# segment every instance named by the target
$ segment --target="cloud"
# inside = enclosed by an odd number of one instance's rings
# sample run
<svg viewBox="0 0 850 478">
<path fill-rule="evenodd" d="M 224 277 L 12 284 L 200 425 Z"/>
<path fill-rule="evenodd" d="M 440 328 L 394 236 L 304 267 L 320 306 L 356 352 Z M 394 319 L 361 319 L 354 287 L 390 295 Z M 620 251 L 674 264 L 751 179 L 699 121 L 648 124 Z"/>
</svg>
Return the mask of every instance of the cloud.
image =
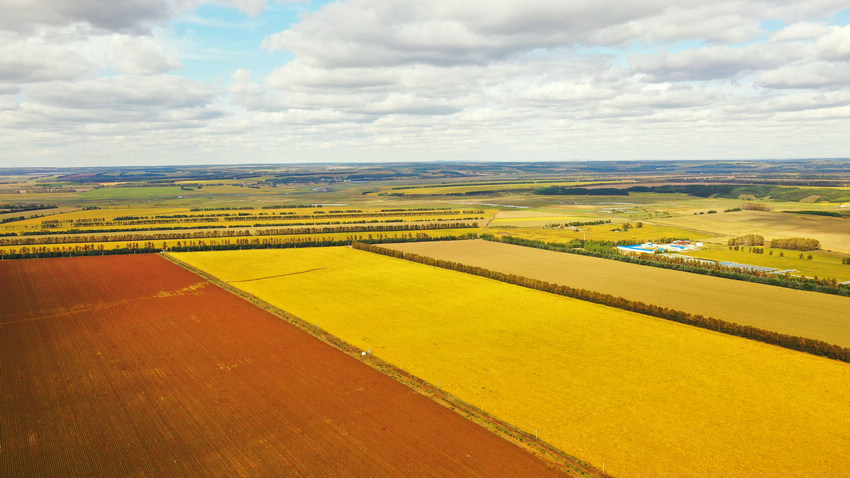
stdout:
<svg viewBox="0 0 850 478">
<path fill-rule="evenodd" d="M 0 47 L 0 82 L 15 83 L 26 83 L 44 81 L 73 79 L 86 75 L 94 69 L 94 65 L 77 53 L 63 46 L 48 44 L 35 39 L 7 43 Z"/>
<path fill-rule="evenodd" d="M 128 75 L 121 75 L 115 77 L 84 81 L 67 84 L 46 84 L 34 85 L 28 89 L 28 97 L 41 103 L 65 108 L 113 110 L 153 107 L 180 108 L 205 106 L 213 102 L 218 92 L 216 88 L 202 83 L 175 76 L 161 75 L 144 77 Z"/>
<path fill-rule="evenodd" d="M 261 95 L 266 91 L 265 87 L 252 81 L 253 72 L 247 69 L 242 68 L 235 71 L 231 74 L 232 82 L 228 89 L 229 92 L 238 95 L 248 95 L 252 96 Z"/>
<path fill-rule="evenodd" d="M 4 95 L 0 95 L 0 111 L 19 110 L 20 106 L 17 100 L 10 96 Z"/>
<path fill-rule="evenodd" d="M 358 89 L 364 89 L 389 86 L 397 83 L 397 76 L 393 70 L 384 68 L 341 68 L 329 69 L 312 67 L 296 60 L 287 64 L 270 74 L 267 81 L 269 85 L 281 89 L 301 87 L 323 89 L 331 88 Z"/>
<path fill-rule="evenodd" d="M 15 85 L 0 83 L 0 95 L 13 95 L 21 93 L 21 88 Z"/>
<path fill-rule="evenodd" d="M 214 104 L 220 92 L 214 87 L 182 78 L 164 75 L 154 76 L 139 76 L 121 75 L 116 77 L 76 82 L 51 82 L 32 85 L 27 89 L 26 100 L 20 103 L 20 109 L 11 116 L 6 115 L 0 123 L 8 127 L 53 131 L 71 130 L 96 124 L 113 125 L 110 129 L 121 128 L 117 125 L 150 128 L 153 123 L 166 128 L 194 126 L 202 126 L 203 121 L 220 117 L 222 113 Z"/>
<path fill-rule="evenodd" d="M 845 150 L 850 69 L 849 27 L 833 25 L 846 1 L 724 0 L 559 2 L 548 0 L 389 2 L 378 0 L 340 0 L 310 7 L 280 6 L 266 0 L 126 0 L 106 3 L 89 0 L 19 1 L 0 20 L 0 136 L 9 157 L 32 157 L 36 151 L 51 151 L 52 157 L 117 157 L 149 164 L 152 157 L 174 162 L 387 159 L 606 159 L 770 156 L 771 151 L 802 156 Z M 231 77 L 212 79 L 198 64 L 225 63 Z M 249 21 L 200 6 L 208 2 L 257 16 Z M 283 31 L 271 29 L 285 12 L 306 12 Z M 226 31 L 226 42 L 210 40 L 209 32 Z M 764 31 L 776 20 L 787 25 L 777 32 Z M 187 17 L 198 35 L 183 33 Z M 270 31 L 261 45 L 247 42 Z M 257 48 L 284 54 L 257 55 Z M 829 139 L 810 144 L 812 136 Z"/>
<path fill-rule="evenodd" d="M 256 16 L 263 12 L 268 6 L 268 0 L 216 0 L 210 3 L 214 3 L 235 8 L 250 15 Z"/>
<path fill-rule="evenodd" d="M 817 39 L 816 45 L 820 58 L 828 60 L 850 60 L 850 25 L 843 27 L 834 27 L 826 34 Z"/>
<path fill-rule="evenodd" d="M 651 2 L 637 2 L 627 5 L 620 3 L 614 8 L 607 2 L 554 2 L 538 0 L 498 2 L 459 2 L 444 0 L 422 3 L 395 4 L 376 0 L 356 0 L 329 4 L 290 29 L 267 37 L 262 46 L 272 51 L 290 50 L 301 60 L 321 68 L 390 66 L 414 64 L 446 65 L 481 64 L 540 48 L 560 48 L 582 43 L 617 43 L 625 40 L 625 36 L 611 33 L 619 26 L 634 19 L 652 15 L 659 8 Z"/>
<path fill-rule="evenodd" d="M 689 49 L 673 54 L 664 52 L 654 55 L 633 55 L 629 57 L 632 72 L 646 75 L 647 80 L 653 82 L 680 81 L 703 81 L 732 78 L 756 71 L 780 67 L 788 62 L 801 57 L 802 53 L 799 49 L 790 48 L 786 45 L 779 46 L 758 44 L 741 48 L 726 46 L 713 46 Z"/>
<path fill-rule="evenodd" d="M 618 0 L 600 0 L 592 2 L 554 2 L 547 0 L 513 0 L 500 2 L 439 0 L 398 4 L 379 0 L 351 0 L 330 3 L 287 30 L 268 36 L 262 46 L 271 51 L 291 51 L 303 62 L 322 68 L 392 66 L 410 64 L 452 65 L 481 64 L 527 53 L 536 49 L 557 49 L 584 46 L 622 47 L 638 42 L 672 42 L 694 40 L 722 43 L 748 41 L 762 33 L 761 26 L 765 10 L 773 12 L 773 18 L 805 18 L 839 10 L 839 1 L 807 2 L 807 7 L 791 8 L 782 0 L 748 2 L 741 0 L 721 0 L 709 3 L 693 0 L 673 3 L 656 0 L 626 3 Z"/>
<path fill-rule="evenodd" d="M 728 105 L 724 108 L 728 114 L 741 118 L 746 118 L 750 115 L 761 117 L 768 117 L 778 113 L 785 113 L 811 111 L 824 109 L 841 108 L 850 105 L 850 91 L 836 91 L 824 93 L 805 92 L 789 94 L 767 94 L 763 96 L 748 98 L 739 98 L 736 103 Z"/>
<path fill-rule="evenodd" d="M 757 84 L 765 88 L 784 89 L 812 89 L 838 87 L 847 87 L 850 76 L 850 64 L 845 63 L 815 62 L 801 65 L 791 65 L 762 73 L 757 77 Z"/>
<path fill-rule="evenodd" d="M 34 0 L 12 1 L 13 5 L 5 5 L 0 20 L 0 29 L 26 34 L 30 34 L 46 27 L 63 27 L 77 25 L 91 30 L 127 34 L 149 34 L 154 27 L 163 25 L 172 18 L 192 11 L 204 3 L 213 3 L 237 9 L 251 15 L 258 15 L 267 8 L 268 0 L 111 0 L 107 1 L 89 0 Z"/>
<path fill-rule="evenodd" d="M 806 40 L 816 38 L 829 32 L 830 27 L 822 23 L 804 22 L 800 22 L 787 26 L 780 31 L 771 36 L 771 41 L 775 42 L 801 40 Z"/>
<path fill-rule="evenodd" d="M 436 100 L 410 94 L 394 93 L 389 94 L 378 100 L 353 108 L 349 108 L 349 112 L 376 115 L 445 115 L 455 113 L 463 109 L 456 106 L 452 106 L 448 100 Z"/>
<path fill-rule="evenodd" d="M 175 8 L 180 6 L 180 2 L 173 3 L 166 0 L 112 0 L 105 2 L 93 0 L 29 0 L 16 3 L 13 8 L 4 8 L 0 21 L 0 29 L 24 33 L 31 33 L 42 27 L 50 27 L 74 25 L 84 25 L 93 29 L 136 34 L 148 32 L 153 25 L 164 22 L 175 13 Z"/>
<path fill-rule="evenodd" d="M 121 72 L 137 75 L 147 75 L 161 73 L 183 68 L 175 53 L 167 53 L 161 44 L 148 37 L 140 37 L 124 35 L 113 35 L 111 39 L 114 51 L 114 64 Z"/>
</svg>

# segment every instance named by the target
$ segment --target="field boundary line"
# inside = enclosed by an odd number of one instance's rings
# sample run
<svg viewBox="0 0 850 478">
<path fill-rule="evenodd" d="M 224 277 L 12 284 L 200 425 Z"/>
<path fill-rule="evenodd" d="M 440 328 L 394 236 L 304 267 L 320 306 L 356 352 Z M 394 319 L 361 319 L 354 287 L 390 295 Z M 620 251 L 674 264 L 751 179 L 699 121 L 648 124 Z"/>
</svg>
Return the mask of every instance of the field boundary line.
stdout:
<svg viewBox="0 0 850 478">
<path fill-rule="evenodd" d="M 485 268 L 382 247 L 376 245 L 356 242 L 351 247 L 367 252 L 384 255 L 408 261 L 486 278 L 518 286 L 650 316 L 729 335 L 769 344 L 804 353 L 850 363 L 850 348 L 844 347 L 819 340 L 784 334 L 768 330 L 655 305 L 627 299 L 609 294 L 585 289 L 580 289 L 518 275 L 489 270 Z"/>
<path fill-rule="evenodd" d="M 234 280 L 230 282 L 236 283 L 249 282 L 275 278 L 288 276 L 307 273 L 320 270 L 327 269 L 322 267 L 323 268 L 316 268 L 303 271 L 299 271 L 290 273 L 276 275 L 270 276 L 251 279 Z"/>
<path fill-rule="evenodd" d="M 594 477 L 610 476 L 592 466 L 521 429 L 496 417 L 421 379 L 381 359 L 302 319 L 181 260 L 167 253 L 160 253 L 161 257 L 193 273 L 224 290 L 240 297 L 258 307 L 278 317 L 356 360 L 360 361 L 436 402 L 534 455 L 552 467 L 561 470 L 569 476 Z"/>
</svg>

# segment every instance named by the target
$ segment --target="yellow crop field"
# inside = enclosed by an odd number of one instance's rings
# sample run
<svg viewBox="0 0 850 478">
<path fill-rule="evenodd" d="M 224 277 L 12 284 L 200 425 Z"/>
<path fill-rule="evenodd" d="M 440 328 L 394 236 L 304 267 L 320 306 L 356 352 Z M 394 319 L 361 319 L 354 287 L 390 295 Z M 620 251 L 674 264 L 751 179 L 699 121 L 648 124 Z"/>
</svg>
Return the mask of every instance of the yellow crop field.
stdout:
<svg viewBox="0 0 850 478">
<path fill-rule="evenodd" d="M 229 209 L 192 210 L 188 208 L 163 208 L 141 207 L 59 211 L 48 209 L 50 215 L 0 225 L 0 233 L 15 239 L 0 238 L 0 251 L 8 253 L 19 252 L 22 245 L 34 246 L 39 245 L 50 246 L 50 251 L 63 251 L 53 245 L 65 246 L 65 250 L 89 249 L 94 242 L 97 250 L 102 244 L 106 249 L 125 248 L 127 242 L 155 242 L 156 247 L 197 242 L 198 237 L 206 237 L 218 243 L 229 234 L 248 234 L 260 236 L 258 231 L 272 229 L 306 229 L 297 236 L 314 239 L 324 234 L 315 231 L 326 228 L 333 239 L 345 239 L 350 233 L 336 233 L 331 229 L 350 228 L 359 225 L 378 230 L 408 228 L 415 234 L 417 228 L 443 227 L 447 228 L 484 222 L 490 215 L 477 208 L 428 210 L 396 208 L 387 211 L 375 208 L 354 208 L 327 205 L 320 207 Z M 111 237 L 113 243 L 109 244 L 94 239 L 105 235 Z M 72 230 L 84 230 L 77 238 L 66 233 Z M 441 232 L 432 235 L 438 237 L 455 233 Z M 460 234 L 479 232 L 472 228 Z M 372 231 L 375 238 L 381 231 Z M 370 238 L 367 233 L 361 238 Z M 286 231 L 269 231 L 281 233 Z"/>
<path fill-rule="evenodd" d="M 850 365 L 843 363 L 615 309 L 353 249 L 342 247 L 281 250 L 258 250 L 180 253 L 173 256 L 220 278 L 402 368 L 586 461 L 616 476 L 768 476 L 783 475 L 838 476 L 846 473 L 850 457 Z"/>
<path fill-rule="evenodd" d="M 189 214 L 189 208 L 163 207 L 126 207 L 122 208 L 105 208 L 89 210 L 82 210 L 44 219 L 71 220 L 103 218 L 107 220 L 112 220 L 117 217 L 128 216 L 137 216 L 141 217 L 159 215 Z"/>
<path fill-rule="evenodd" d="M 386 247 L 440 259 L 448 260 L 578 288 L 592 290 L 616 296 L 787 334 L 820 340 L 850 348 L 850 298 L 836 295 L 791 289 L 622 262 L 606 259 L 479 240 L 475 241 L 449 241 L 422 243 L 390 244 Z"/>
<path fill-rule="evenodd" d="M 41 229 L 41 224 L 45 221 L 74 221 L 100 219 L 110 221 L 117 217 L 126 216 L 138 216 L 140 217 L 158 215 L 188 214 L 189 208 L 164 208 L 137 207 L 133 208 L 107 208 L 88 210 L 81 210 L 65 211 L 57 213 L 50 209 L 45 210 L 33 211 L 27 214 L 35 213 L 44 214 L 44 217 L 34 218 L 7 224 L 7 226 L 22 230 L 31 229 Z M 67 228 L 72 227 L 69 224 Z"/>
</svg>

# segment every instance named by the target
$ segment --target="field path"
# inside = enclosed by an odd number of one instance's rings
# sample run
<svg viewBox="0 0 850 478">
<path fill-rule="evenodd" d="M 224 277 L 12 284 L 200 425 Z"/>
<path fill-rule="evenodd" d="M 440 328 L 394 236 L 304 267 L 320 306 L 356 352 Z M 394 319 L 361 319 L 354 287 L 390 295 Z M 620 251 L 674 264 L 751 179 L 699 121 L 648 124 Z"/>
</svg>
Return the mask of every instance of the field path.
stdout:
<svg viewBox="0 0 850 478">
<path fill-rule="evenodd" d="M 787 334 L 821 340 L 850 348 L 850 298 L 827 294 L 797 290 L 634 264 L 605 259 L 558 252 L 481 240 L 469 241 L 448 241 L 420 243 L 389 244 L 382 246 L 439 259 L 448 260 L 578 288 L 591 290 L 639 301 Z"/>
<path fill-rule="evenodd" d="M 249 279 L 238 280 L 234 280 L 231 282 L 237 283 L 257 281 L 262 280 L 276 278 L 281 277 L 298 274 L 302 274 L 316 271 L 325 269 L 323 268 L 315 268 L 307 270 L 301 271 L 288 273 L 269 276 Z"/>
</svg>

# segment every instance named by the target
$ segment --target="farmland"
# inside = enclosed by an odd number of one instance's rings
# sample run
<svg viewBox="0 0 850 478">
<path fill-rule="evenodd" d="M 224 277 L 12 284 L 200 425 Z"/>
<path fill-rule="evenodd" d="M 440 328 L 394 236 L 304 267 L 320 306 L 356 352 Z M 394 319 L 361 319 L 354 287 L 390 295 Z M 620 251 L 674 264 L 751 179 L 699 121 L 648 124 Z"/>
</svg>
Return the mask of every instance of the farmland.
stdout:
<svg viewBox="0 0 850 478">
<path fill-rule="evenodd" d="M 559 229 L 536 227 L 511 226 L 507 227 L 497 219 L 492 222 L 489 229 L 492 233 L 500 235 L 508 235 L 546 241 L 559 242 L 568 242 L 574 239 L 583 239 L 601 241 L 614 241 L 633 244 L 651 241 L 656 241 L 660 238 L 686 238 L 690 240 L 700 240 L 710 237 L 706 234 L 682 228 L 649 224 L 644 224 L 639 228 L 633 228 L 624 232 L 618 231 L 622 224 L 608 224 Z"/>
<path fill-rule="evenodd" d="M 407 476 L 413 475 L 490 476 L 501 474 L 543 476 L 560 474 L 537 458 L 340 351 L 156 255 L 0 261 L 0 361 L 2 365 L 0 407 L 0 476 Z"/>
<path fill-rule="evenodd" d="M 846 255 L 832 251 L 813 251 L 805 253 L 803 257 L 799 257 L 800 251 L 785 250 L 762 247 L 762 253 L 757 254 L 749 248 L 743 248 L 737 251 L 724 246 L 708 247 L 693 251 L 685 251 L 686 255 L 698 258 L 719 261 L 725 261 L 771 267 L 781 270 L 793 270 L 808 277 L 833 277 L 840 281 L 850 281 L 850 267 L 841 262 Z"/>
<path fill-rule="evenodd" d="M 785 334 L 810 338 L 850 347 L 850 298 L 738 281 L 603 259 L 478 240 L 424 243 L 393 244 L 386 247 L 440 259 L 448 260 L 578 288 L 582 288 L 737 323 L 775 331 Z"/>
<path fill-rule="evenodd" d="M 131 247 L 159 247 L 165 249 L 184 246 L 193 247 L 239 245 L 264 245 L 316 241 L 350 241 L 355 239 L 408 237 L 417 234 L 433 237 L 470 234 L 480 231 L 477 222 L 486 220 L 492 214 L 482 209 L 422 208 L 397 208 L 389 209 L 327 207 L 306 205 L 298 206 L 289 205 L 260 208 L 120 208 L 88 209 L 58 213 L 12 222 L 0 227 L 5 236 L 0 238 L 0 254 L 35 254 L 49 252 L 73 252 Z"/>
<path fill-rule="evenodd" d="M 486 193 L 523 191 L 530 191 L 538 188 L 555 186 L 560 187 L 577 187 L 593 185 L 598 183 L 591 181 L 553 182 L 545 181 L 496 181 L 494 182 L 478 183 L 474 182 L 404 187 L 395 187 L 381 190 L 380 192 L 370 194 L 389 195 L 407 195 L 420 196 L 443 195 L 471 195 Z"/>
<path fill-rule="evenodd" d="M 544 440 L 617 476 L 678 475 L 748 476 L 786 474 L 829 476 L 844 473 L 850 447 L 846 431 L 850 423 L 850 368 L 846 364 L 610 308 L 347 248 L 315 249 L 179 253 L 173 255 L 382 358 L 523 429 L 536 431 Z"/>
<path fill-rule="evenodd" d="M 427 414 L 403 397 L 425 400 L 452 416 L 468 418 L 532 450 L 534 434 L 567 455 L 586 460 L 616 476 L 841 475 L 848 458 L 848 364 L 572 299 L 332 245 L 363 241 L 470 264 L 770 330 L 849 346 L 847 307 L 850 275 L 850 162 L 843 160 L 716 162 L 424 163 L 29 169 L 0 171 L 0 412 L 0 475 L 161 475 L 166 471 L 191 476 L 222 468 L 221 475 L 255 475 L 267 463 L 295 474 L 330 475 L 305 448 L 326 449 L 322 463 L 347 463 L 346 475 L 518 474 L 486 454 L 525 463 L 499 441 L 465 459 L 462 448 L 483 428 L 451 434 L 443 447 L 420 425 Z M 615 245 L 684 238 L 705 243 L 690 256 L 790 269 L 783 287 L 731 280 L 603 259 L 620 255 Z M 162 250 L 211 274 L 288 312 L 287 320 L 329 344 L 304 345 L 302 333 L 156 256 L 107 256 Z M 819 241 L 822 249 L 810 251 L 729 249 L 727 239 L 748 234 L 777 238 L 805 237 Z M 464 239 L 485 233 L 487 238 L 544 241 L 591 257 Z M 353 362 L 374 367 L 365 373 L 326 354 L 351 359 L 351 346 L 375 352 Z M 476 406 L 516 426 L 509 434 L 472 410 Z M 418 391 L 384 385 L 388 375 Z M 393 442 L 393 452 L 370 453 Z M 401 455 L 420 457 L 401 464 Z"/>
<path fill-rule="evenodd" d="M 850 221 L 843 218 L 789 214 L 772 211 L 740 211 L 730 214 L 700 215 L 682 216 L 671 218 L 663 218 L 656 220 L 660 224 L 681 227 L 702 231 L 710 231 L 725 242 L 725 238 L 743 235 L 742 231 L 762 234 L 767 240 L 782 237 L 817 237 L 824 248 L 850 254 Z"/>
</svg>

